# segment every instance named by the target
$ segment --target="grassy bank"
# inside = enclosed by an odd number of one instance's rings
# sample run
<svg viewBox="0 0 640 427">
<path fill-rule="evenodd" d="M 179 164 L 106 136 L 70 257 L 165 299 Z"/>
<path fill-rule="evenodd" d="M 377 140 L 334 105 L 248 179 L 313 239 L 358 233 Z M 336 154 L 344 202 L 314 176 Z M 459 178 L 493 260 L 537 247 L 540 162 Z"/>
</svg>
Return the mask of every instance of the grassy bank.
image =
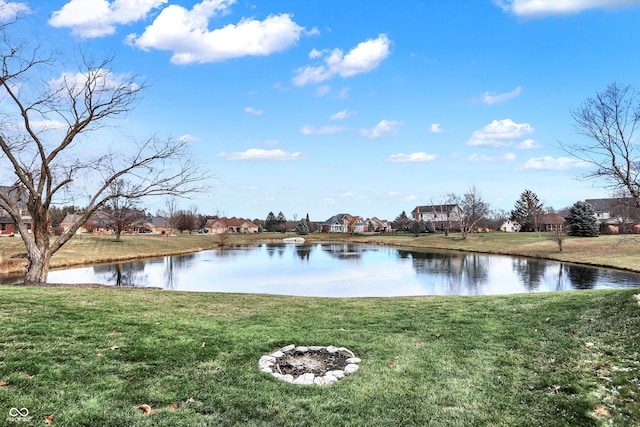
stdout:
<svg viewBox="0 0 640 427">
<path fill-rule="evenodd" d="M 602 236 L 594 238 L 584 238 L 568 237 L 564 243 L 564 251 L 560 252 L 557 245 L 543 234 L 531 233 L 500 233 L 472 234 L 464 241 L 455 233 L 447 237 L 441 234 L 416 236 L 403 234 L 394 235 L 354 236 L 339 234 L 315 233 L 305 237 L 308 241 L 321 240 L 345 240 L 353 242 L 363 242 L 419 248 L 446 249 L 526 256 L 617 268 L 640 272 L 640 236 Z M 219 236 L 195 234 L 183 234 L 175 236 L 145 235 L 125 236 L 118 242 L 111 236 L 101 236 L 83 235 L 75 237 L 54 256 L 51 263 L 52 268 L 94 264 L 102 262 L 112 262 L 192 252 L 218 247 L 222 242 Z M 24 270 L 25 260 L 14 256 L 26 252 L 20 237 L 0 238 L 0 273 L 20 273 Z M 225 237 L 224 243 L 230 245 L 269 240 L 279 241 L 288 235 L 277 233 L 237 234 Z"/>
<path fill-rule="evenodd" d="M 240 425 L 441 426 L 596 426 L 601 425 L 636 426 L 640 423 L 638 345 L 640 341 L 640 308 L 632 290 L 591 291 L 492 297 L 437 297 L 334 299 L 170 292 L 153 290 L 52 288 L 0 286 L 0 424 L 10 424 L 9 408 L 27 408 L 33 424 L 41 424 L 51 415 L 55 426 L 235 426 Z M 362 361 L 358 372 L 328 387 L 290 385 L 258 370 L 259 356 L 291 343 L 299 345 L 336 345 L 351 348 Z M 155 412 L 145 415 L 137 406 L 148 404 Z"/>
</svg>

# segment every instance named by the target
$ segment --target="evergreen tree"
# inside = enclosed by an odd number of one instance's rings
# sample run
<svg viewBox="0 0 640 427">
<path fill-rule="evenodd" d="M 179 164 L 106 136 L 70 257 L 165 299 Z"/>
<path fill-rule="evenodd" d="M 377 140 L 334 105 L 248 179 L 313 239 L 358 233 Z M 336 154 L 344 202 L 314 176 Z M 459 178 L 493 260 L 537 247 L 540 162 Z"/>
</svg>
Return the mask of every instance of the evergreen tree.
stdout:
<svg viewBox="0 0 640 427">
<path fill-rule="evenodd" d="M 516 202 L 514 209 L 511 211 L 510 220 L 518 222 L 521 226 L 521 231 L 539 231 L 539 220 L 543 213 L 543 205 L 536 194 L 530 190 L 525 189 Z"/>
<path fill-rule="evenodd" d="M 276 219 L 277 227 L 277 231 L 284 232 L 286 231 L 286 218 L 282 211 L 280 211 Z"/>
<path fill-rule="evenodd" d="M 266 218 L 265 223 L 265 227 L 266 231 L 276 231 L 277 227 L 277 221 L 275 216 L 273 212 L 269 212 Z"/>
<path fill-rule="evenodd" d="M 296 226 L 296 234 L 302 235 L 306 235 L 309 234 L 309 230 L 307 222 L 304 218 L 298 222 Z"/>
<path fill-rule="evenodd" d="M 587 203 L 579 201 L 572 206 L 565 217 L 565 221 L 569 229 L 568 233 L 573 236 L 595 237 L 599 235 L 599 228 L 595 217 L 595 213 L 592 206 Z"/>
<path fill-rule="evenodd" d="M 396 229 L 402 231 L 407 231 L 411 225 L 412 220 L 407 216 L 405 211 L 402 211 L 402 213 L 396 217 L 395 222 Z"/>
<path fill-rule="evenodd" d="M 431 220 L 427 220 L 427 221 L 422 223 L 424 223 L 424 228 L 426 233 L 435 233 L 435 226 Z"/>
</svg>

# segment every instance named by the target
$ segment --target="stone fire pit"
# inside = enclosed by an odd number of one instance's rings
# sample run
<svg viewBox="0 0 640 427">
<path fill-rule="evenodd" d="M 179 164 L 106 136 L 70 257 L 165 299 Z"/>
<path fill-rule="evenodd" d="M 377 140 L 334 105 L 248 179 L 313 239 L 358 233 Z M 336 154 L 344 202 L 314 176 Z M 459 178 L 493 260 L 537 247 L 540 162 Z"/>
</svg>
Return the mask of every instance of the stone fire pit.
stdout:
<svg viewBox="0 0 640 427">
<path fill-rule="evenodd" d="M 279 379 L 295 384 L 312 385 L 327 385 L 332 384 L 358 370 L 361 359 L 356 357 L 352 351 L 344 347 L 326 346 L 296 346 L 292 344 L 260 357 L 258 365 L 261 370 L 274 376 Z"/>
</svg>

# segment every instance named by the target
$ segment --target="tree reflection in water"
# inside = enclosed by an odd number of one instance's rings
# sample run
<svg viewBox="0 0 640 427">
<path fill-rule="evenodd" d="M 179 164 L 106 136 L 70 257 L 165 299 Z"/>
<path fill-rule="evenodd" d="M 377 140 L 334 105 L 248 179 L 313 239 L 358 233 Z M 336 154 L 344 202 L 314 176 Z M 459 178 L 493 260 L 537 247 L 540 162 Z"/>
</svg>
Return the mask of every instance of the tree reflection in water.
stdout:
<svg viewBox="0 0 640 427">
<path fill-rule="evenodd" d="M 520 281 L 527 290 L 532 291 L 537 290 L 543 282 L 546 270 L 546 265 L 538 260 L 532 260 L 521 258 L 514 258 L 512 262 L 514 271 L 518 274 Z"/>
<path fill-rule="evenodd" d="M 137 261 L 135 262 L 129 262 L 110 265 L 99 265 L 93 267 L 94 272 L 100 283 L 108 283 L 117 286 L 137 286 L 139 287 L 150 286 L 148 277 L 145 273 L 145 261 Z"/>
<path fill-rule="evenodd" d="M 566 264 L 567 275 L 573 288 L 582 290 L 593 289 L 599 279 L 599 271 L 595 269 L 572 264 Z"/>
<path fill-rule="evenodd" d="M 413 267 L 417 274 L 432 276 L 435 282 L 442 282 L 446 284 L 450 295 L 467 293 L 470 294 L 477 294 L 479 290 L 488 280 L 488 267 L 486 263 L 481 260 L 480 256 L 475 254 L 471 254 L 440 252 L 427 252 L 404 250 L 396 250 L 400 258 L 411 259 Z"/>
</svg>

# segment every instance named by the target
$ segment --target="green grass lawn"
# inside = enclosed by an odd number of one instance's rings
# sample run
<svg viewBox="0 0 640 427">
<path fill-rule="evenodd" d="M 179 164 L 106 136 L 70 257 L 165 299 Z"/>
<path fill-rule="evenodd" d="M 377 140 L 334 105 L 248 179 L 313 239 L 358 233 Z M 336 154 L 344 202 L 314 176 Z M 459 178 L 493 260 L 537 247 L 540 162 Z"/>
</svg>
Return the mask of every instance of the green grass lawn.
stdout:
<svg viewBox="0 0 640 427">
<path fill-rule="evenodd" d="M 605 290 L 490 297 L 430 297 L 342 299 L 172 292 L 135 289 L 94 289 L 3 286 L 0 291 L 0 424 L 15 425 L 9 417 L 10 408 L 28 408 L 31 423 L 37 426 L 53 415 L 53 426 L 283 426 L 287 425 L 335 426 L 636 426 L 640 424 L 640 306 L 634 296 L 639 290 Z M 359 371 L 329 387 L 288 384 L 260 371 L 257 364 L 261 355 L 286 345 L 335 345 L 350 348 L 362 359 Z M 156 412 L 146 415 L 136 406 L 147 404 Z"/>
</svg>

